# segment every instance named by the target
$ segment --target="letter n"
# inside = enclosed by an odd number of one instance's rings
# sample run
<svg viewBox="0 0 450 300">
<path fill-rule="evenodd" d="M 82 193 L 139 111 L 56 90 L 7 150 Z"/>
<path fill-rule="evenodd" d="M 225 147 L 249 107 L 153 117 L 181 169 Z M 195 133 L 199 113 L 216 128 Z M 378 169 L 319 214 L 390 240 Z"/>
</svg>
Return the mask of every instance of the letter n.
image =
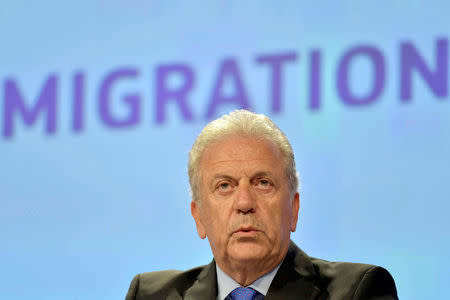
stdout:
<svg viewBox="0 0 450 300">
<path fill-rule="evenodd" d="M 35 105 L 30 108 L 24 103 L 23 98 L 17 85 L 13 79 L 6 79 L 4 85 L 4 114 L 3 135 L 8 138 L 13 136 L 14 132 L 14 116 L 17 112 L 21 116 L 25 124 L 29 127 L 35 122 L 41 113 L 46 113 L 46 123 L 45 130 L 47 134 L 53 134 L 56 129 L 57 82 L 57 78 L 55 75 L 51 75 L 47 79 L 42 88 Z"/>
<path fill-rule="evenodd" d="M 411 86 L 412 76 L 412 71 L 415 69 L 422 77 L 437 97 L 446 97 L 448 92 L 448 43 L 447 39 L 438 39 L 436 43 L 436 57 L 435 70 L 433 71 L 429 68 L 412 43 L 403 43 L 401 46 L 401 64 L 400 68 L 401 80 L 401 100 L 405 102 L 409 101 L 412 96 Z"/>
</svg>

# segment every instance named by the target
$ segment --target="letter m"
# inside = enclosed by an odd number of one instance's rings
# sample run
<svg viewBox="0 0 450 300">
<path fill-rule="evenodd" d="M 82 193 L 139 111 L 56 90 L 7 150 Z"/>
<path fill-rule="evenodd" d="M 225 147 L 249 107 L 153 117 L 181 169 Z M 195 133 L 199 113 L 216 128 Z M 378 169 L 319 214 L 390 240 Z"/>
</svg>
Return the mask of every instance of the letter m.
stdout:
<svg viewBox="0 0 450 300">
<path fill-rule="evenodd" d="M 40 114 L 46 113 L 45 130 L 47 134 L 53 134 L 56 129 L 56 109 L 57 87 L 57 77 L 52 75 L 47 78 L 34 105 L 34 106 L 29 107 L 24 103 L 23 98 L 17 86 L 16 82 L 12 79 L 5 80 L 4 85 L 4 112 L 3 133 L 4 137 L 9 138 L 13 136 L 14 132 L 14 115 L 20 115 L 25 125 L 29 127 L 34 124 Z"/>
</svg>

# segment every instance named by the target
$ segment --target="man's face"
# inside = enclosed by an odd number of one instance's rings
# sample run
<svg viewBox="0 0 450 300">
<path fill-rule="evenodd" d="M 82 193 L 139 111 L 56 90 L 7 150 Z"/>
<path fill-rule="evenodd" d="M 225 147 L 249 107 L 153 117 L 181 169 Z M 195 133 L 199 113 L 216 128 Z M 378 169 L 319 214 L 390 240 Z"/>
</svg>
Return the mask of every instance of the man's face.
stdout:
<svg viewBox="0 0 450 300">
<path fill-rule="evenodd" d="M 192 214 L 196 222 L 198 233 L 201 238 L 208 237 L 216 261 L 222 268 L 230 264 L 236 264 L 261 262 L 275 266 L 281 261 L 286 253 L 289 245 L 291 231 L 295 231 L 297 222 L 299 203 L 299 193 L 291 194 L 285 170 L 285 164 L 282 155 L 273 142 L 248 137 L 232 136 L 211 145 L 205 150 L 201 158 L 199 167 L 200 173 L 200 203 L 192 201 L 191 206 Z"/>
</svg>

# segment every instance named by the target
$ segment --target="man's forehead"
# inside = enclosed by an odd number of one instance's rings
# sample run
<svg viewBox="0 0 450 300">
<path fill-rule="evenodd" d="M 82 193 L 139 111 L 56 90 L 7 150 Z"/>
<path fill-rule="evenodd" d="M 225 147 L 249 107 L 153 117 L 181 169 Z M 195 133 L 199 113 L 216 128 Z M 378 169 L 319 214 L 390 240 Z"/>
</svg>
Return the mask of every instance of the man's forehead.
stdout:
<svg viewBox="0 0 450 300">
<path fill-rule="evenodd" d="M 276 160 L 260 159 L 251 159 L 247 160 L 222 160 L 211 163 L 206 162 L 200 166 L 201 173 L 206 174 L 210 177 L 214 178 L 230 176 L 236 176 L 240 174 L 249 177 L 254 177 L 258 175 L 265 175 L 277 173 L 276 170 L 278 168 L 278 164 Z"/>
<path fill-rule="evenodd" d="M 210 179 L 231 177 L 238 178 L 242 176 L 254 178 L 256 176 L 280 174 L 284 168 L 280 166 L 280 156 L 277 148 L 270 142 L 264 140 L 239 138 L 237 139 L 228 139 L 212 145 L 206 149 L 200 163 L 200 172 L 202 176 L 206 176 Z"/>
<path fill-rule="evenodd" d="M 250 173 L 244 171 L 243 173 L 247 176 L 252 178 L 268 176 L 272 176 L 274 175 L 273 172 L 269 171 L 257 171 Z M 231 173 L 230 173 L 216 172 L 218 173 L 213 173 L 211 176 L 213 180 L 218 179 L 228 178 L 229 179 L 235 179 Z"/>
<path fill-rule="evenodd" d="M 252 137 L 230 136 L 218 141 L 213 142 L 205 148 L 202 154 L 202 158 L 208 160 L 214 160 L 214 163 L 225 163 L 235 161 L 248 161 L 264 159 L 269 159 L 273 157 L 279 158 L 280 152 L 278 148 L 273 142 L 263 139 Z"/>
</svg>

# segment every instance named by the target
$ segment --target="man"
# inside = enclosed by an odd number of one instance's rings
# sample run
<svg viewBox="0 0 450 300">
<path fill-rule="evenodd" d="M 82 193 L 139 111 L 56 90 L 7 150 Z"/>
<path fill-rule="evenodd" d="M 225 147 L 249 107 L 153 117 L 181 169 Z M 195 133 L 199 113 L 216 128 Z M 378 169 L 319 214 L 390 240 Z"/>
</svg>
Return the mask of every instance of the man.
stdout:
<svg viewBox="0 0 450 300">
<path fill-rule="evenodd" d="M 191 203 L 191 210 L 199 236 L 203 239 L 207 237 L 215 259 L 208 265 L 185 271 L 166 271 L 145 273 L 135 276 L 125 300 L 164 299 L 206 299 L 210 300 L 257 299 L 398 299 L 393 279 L 385 269 L 370 265 L 347 263 L 335 263 L 309 257 L 290 241 L 290 233 L 296 230 L 299 207 L 298 181 L 292 148 L 286 137 L 268 117 L 243 110 L 238 110 L 209 123 L 199 135 L 189 154 L 188 170 L 193 199 Z"/>
</svg>

